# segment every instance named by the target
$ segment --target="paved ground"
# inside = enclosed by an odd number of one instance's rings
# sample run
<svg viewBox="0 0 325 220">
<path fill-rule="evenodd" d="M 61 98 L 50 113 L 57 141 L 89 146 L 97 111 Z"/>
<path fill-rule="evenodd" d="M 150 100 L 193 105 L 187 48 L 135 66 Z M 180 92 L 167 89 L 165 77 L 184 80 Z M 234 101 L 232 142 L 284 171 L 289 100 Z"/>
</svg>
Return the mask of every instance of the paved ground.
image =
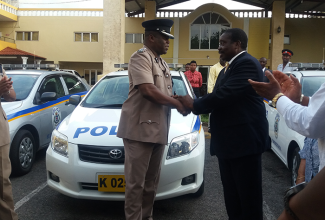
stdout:
<svg viewBox="0 0 325 220">
<path fill-rule="evenodd" d="M 13 191 L 15 206 L 21 220 L 87 220 L 119 220 L 124 218 L 123 202 L 92 201 L 86 200 L 79 200 L 67 197 L 51 189 L 46 185 L 45 150 L 38 152 L 36 162 L 33 168 L 32 172 L 22 177 L 12 177 Z M 217 158 L 209 156 L 209 148 L 210 140 L 207 135 L 206 144 L 205 183 L 205 192 L 201 198 L 193 198 L 188 195 L 166 200 L 159 201 L 155 202 L 154 211 L 155 220 L 185 220 L 189 219 L 194 220 L 201 219 L 226 220 L 227 216 L 224 204 L 222 187 L 219 174 Z M 283 210 L 282 200 L 284 190 L 290 186 L 290 174 L 287 169 L 271 150 L 263 154 L 263 179 L 264 211 L 266 220 L 273 220 L 277 218 Z"/>
</svg>

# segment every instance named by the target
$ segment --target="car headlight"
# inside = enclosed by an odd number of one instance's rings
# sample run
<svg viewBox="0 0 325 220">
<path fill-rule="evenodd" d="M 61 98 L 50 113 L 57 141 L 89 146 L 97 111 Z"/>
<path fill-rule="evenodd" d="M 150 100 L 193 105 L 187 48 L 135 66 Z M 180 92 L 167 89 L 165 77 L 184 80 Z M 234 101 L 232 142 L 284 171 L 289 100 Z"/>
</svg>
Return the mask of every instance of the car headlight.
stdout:
<svg viewBox="0 0 325 220">
<path fill-rule="evenodd" d="M 52 144 L 51 145 L 53 150 L 62 155 L 68 157 L 68 140 L 67 136 L 66 136 L 59 132 L 55 129 L 52 134 L 51 141 Z"/>
<path fill-rule="evenodd" d="M 199 142 L 199 133 L 200 132 L 196 131 L 195 132 L 174 138 L 171 142 L 169 146 L 169 148 L 166 159 L 169 159 L 181 156 L 183 156 L 190 153 L 198 144 Z"/>
</svg>

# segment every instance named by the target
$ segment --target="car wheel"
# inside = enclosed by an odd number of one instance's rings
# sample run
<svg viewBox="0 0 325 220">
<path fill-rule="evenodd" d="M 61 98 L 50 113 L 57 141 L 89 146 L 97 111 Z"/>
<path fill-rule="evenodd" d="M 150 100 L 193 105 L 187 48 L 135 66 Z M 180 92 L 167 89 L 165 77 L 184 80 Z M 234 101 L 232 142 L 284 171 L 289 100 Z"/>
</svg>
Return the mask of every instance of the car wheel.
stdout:
<svg viewBox="0 0 325 220">
<path fill-rule="evenodd" d="M 12 167 L 12 173 L 19 176 L 29 173 L 33 165 L 35 158 L 36 152 L 35 147 L 36 147 L 35 142 L 33 136 L 29 131 L 25 130 L 20 130 L 16 135 L 13 140 L 11 146 L 10 152 L 10 156 Z"/>
<path fill-rule="evenodd" d="M 203 195 L 204 191 L 204 179 L 198 191 L 190 195 L 192 195 L 192 197 L 197 198 Z"/>
<path fill-rule="evenodd" d="M 301 159 L 299 153 L 300 149 L 298 147 L 296 148 L 295 149 L 292 154 L 291 165 L 291 184 L 294 185 L 295 185 L 298 174 L 298 171 L 300 164 Z"/>
</svg>

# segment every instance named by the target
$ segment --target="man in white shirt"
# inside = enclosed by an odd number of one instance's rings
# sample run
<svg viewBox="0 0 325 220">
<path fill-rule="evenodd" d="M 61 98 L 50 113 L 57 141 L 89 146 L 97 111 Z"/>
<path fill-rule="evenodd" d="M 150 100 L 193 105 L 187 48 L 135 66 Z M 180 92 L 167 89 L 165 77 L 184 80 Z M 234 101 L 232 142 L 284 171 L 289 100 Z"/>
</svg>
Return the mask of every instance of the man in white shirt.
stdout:
<svg viewBox="0 0 325 220">
<path fill-rule="evenodd" d="M 280 72 L 286 73 L 294 71 L 297 68 L 295 67 L 289 67 L 289 64 L 291 64 L 290 60 L 293 55 L 293 52 L 292 51 L 288 49 L 284 49 L 283 51 L 282 49 L 282 56 L 283 64 L 279 64 L 277 68 L 277 70 L 282 71 Z"/>
<path fill-rule="evenodd" d="M 325 212 L 323 204 L 325 203 L 325 192 L 324 188 L 325 180 L 325 170 L 322 170 L 325 164 L 325 83 L 323 83 L 319 90 L 311 97 L 307 97 L 301 94 L 301 85 L 296 78 L 291 75 L 289 77 L 285 74 L 279 71 L 274 71 L 273 75 L 269 72 L 265 72 L 271 83 L 261 83 L 249 80 L 252 86 L 258 94 L 272 101 L 272 103 L 277 109 L 279 113 L 283 116 L 286 123 L 290 128 L 305 136 L 313 138 L 318 138 L 319 155 L 320 159 L 319 173 L 308 183 L 307 187 L 297 194 L 292 196 L 287 203 L 288 204 L 285 210 L 277 220 L 288 220 L 300 218 L 300 220 L 319 219 L 324 219 Z"/>
<path fill-rule="evenodd" d="M 269 82 L 268 78 L 265 76 L 265 73 L 267 70 L 271 72 L 272 74 L 272 70 L 271 70 L 267 68 L 266 69 L 267 59 L 265 57 L 261 57 L 259 60 L 259 62 L 261 65 L 263 73 L 263 82 Z"/>
<path fill-rule="evenodd" d="M 209 76 L 208 81 L 208 93 L 212 93 L 213 90 L 217 79 L 220 72 L 225 66 L 226 65 L 226 61 L 225 61 L 220 58 L 220 61 L 216 64 L 210 68 Z M 208 132 L 211 133 L 210 128 L 210 117 L 211 113 L 209 114 L 208 127 Z"/>
</svg>

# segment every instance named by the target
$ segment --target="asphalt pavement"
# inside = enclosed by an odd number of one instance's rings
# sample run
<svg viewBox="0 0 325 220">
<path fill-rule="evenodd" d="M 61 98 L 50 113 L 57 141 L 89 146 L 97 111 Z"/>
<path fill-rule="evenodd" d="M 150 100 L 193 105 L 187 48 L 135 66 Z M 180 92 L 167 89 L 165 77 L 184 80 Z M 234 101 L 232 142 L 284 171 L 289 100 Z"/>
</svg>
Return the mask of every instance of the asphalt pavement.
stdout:
<svg viewBox="0 0 325 220">
<path fill-rule="evenodd" d="M 46 181 L 45 149 L 37 153 L 37 158 L 31 173 L 21 177 L 11 177 L 15 207 L 20 219 L 21 220 L 108 220 L 120 220 L 124 219 L 124 202 L 99 201 L 89 200 L 80 200 L 68 197 L 53 190 L 47 186 Z M 182 196 L 166 200 L 156 201 L 154 207 L 154 220 L 185 220 L 189 219 L 194 220 L 201 219 L 226 220 L 227 216 L 224 202 L 222 185 L 220 178 L 217 158 L 209 156 L 209 149 L 210 141 L 208 133 L 206 139 L 205 183 L 205 193 L 199 198 L 194 198 L 189 195 Z M 266 220 L 275 220 L 281 213 L 283 209 L 283 196 L 284 190 L 290 187 L 290 173 L 285 166 L 272 151 L 268 151 L 263 154 L 262 160 L 263 168 L 263 183 L 264 215 Z"/>
</svg>

